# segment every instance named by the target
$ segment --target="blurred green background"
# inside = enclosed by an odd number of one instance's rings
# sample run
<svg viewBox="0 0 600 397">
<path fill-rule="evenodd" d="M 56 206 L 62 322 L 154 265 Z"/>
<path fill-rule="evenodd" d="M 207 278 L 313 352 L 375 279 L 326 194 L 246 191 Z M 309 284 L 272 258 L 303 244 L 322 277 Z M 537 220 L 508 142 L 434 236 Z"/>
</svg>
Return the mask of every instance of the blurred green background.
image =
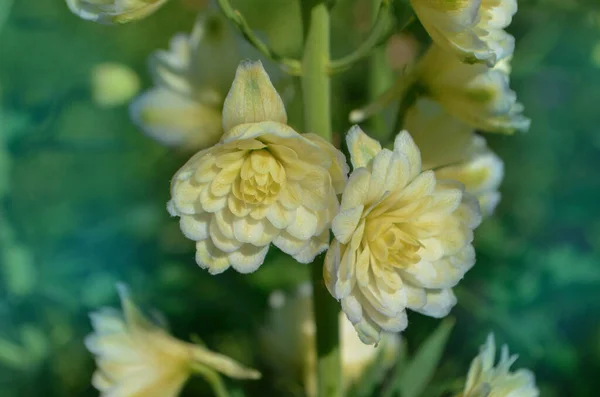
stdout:
<svg viewBox="0 0 600 397">
<path fill-rule="evenodd" d="M 190 155 L 163 147 L 142 134 L 129 120 L 127 106 L 101 108 L 92 100 L 90 84 L 93 67 L 105 62 L 121 63 L 138 72 L 144 88 L 150 85 L 145 59 L 155 49 L 166 48 L 173 33 L 190 31 L 196 11 L 203 7 L 202 0 L 174 0 L 145 21 L 114 27 L 82 21 L 70 13 L 62 0 L 14 0 L 0 0 L 0 31 L 0 396 L 97 396 L 89 382 L 94 365 L 81 340 L 91 330 L 87 313 L 103 305 L 117 305 L 115 281 L 126 281 L 141 304 L 164 312 L 174 334 L 183 339 L 198 333 L 209 346 L 264 371 L 263 381 L 235 385 L 249 396 L 288 395 L 256 349 L 256 334 L 267 313 L 267 297 L 274 288 L 290 289 L 308 277 L 308 269 L 272 249 L 266 263 L 253 275 L 241 275 L 231 270 L 214 278 L 194 264 L 193 244 L 184 239 L 165 209 L 170 178 Z M 513 136 L 486 135 L 491 147 L 505 160 L 506 176 L 502 189 L 503 199 L 494 217 L 485 221 L 477 233 L 478 263 L 456 290 L 460 302 L 452 313 L 458 320 L 436 379 L 463 377 L 490 329 L 520 357 L 515 367 L 531 367 L 545 396 L 597 396 L 600 389 L 600 58 L 600 4 L 595 0 L 520 0 L 520 10 L 509 30 L 518 38 L 511 82 L 533 123 L 530 132 Z M 288 0 L 234 1 L 256 29 L 283 53 L 298 56 L 301 33 L 297 2 Z M 333 49 L 340 56 L 358 44 L 368 28 L 368 1 L 340 0 L 333 16 Z M 334 130 L 345 131 L 349 109 L 366 103 L 365 63 L 335 79 Z M 439 322 L 409 313 L 410 325 L 404 335 L 412 351 Z M 185 396 L 211 395 L 203 380 L 194 380 L 186 386 Z M 292 124 L 299 125 L 300 109 L 297 102 L 289 107 Z"/>
</svg>

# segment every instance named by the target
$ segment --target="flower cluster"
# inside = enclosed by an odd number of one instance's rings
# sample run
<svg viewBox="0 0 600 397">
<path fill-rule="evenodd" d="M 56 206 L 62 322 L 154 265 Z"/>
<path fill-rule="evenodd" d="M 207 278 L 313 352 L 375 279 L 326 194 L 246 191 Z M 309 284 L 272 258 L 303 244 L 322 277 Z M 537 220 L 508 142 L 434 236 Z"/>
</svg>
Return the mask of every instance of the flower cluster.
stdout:
<svg viewBox="0 0 600 397">
<path fill-rule="evenodd" d="M 498 397 L 538 397 L 540 393 L 535 384 L 534 375 L 529 370 L 521 369 L 515 372 L 510 372 L 510 367 L 517 360 L 517 355 L 510 356 L 506 344 L 502 348 L 499 362 L 495 365 L 496 348 L 494 338 L 491 333 L 482 347 L 480 353 L 472 362 L 467 377 L 465 388 L 457 397 L 479 397 L 483 396 Z"/>
<path fill-rule="evenodd" d="M 241 273 L 255 272 L 263 263 L 272 244 L 301 263 L 309 263 L 327 249 L 322 275 L 328 291 L 341 305 L 342 370 L 346 379 L 345 387 L 358 380 L 378 356 L 391 364 L 400 347 L 398 334 L 408 326 L 407 309 L 436 318 L 446 317 L 456 302 L 453 289 L 475 263 L 474 232 L 484 217 L 492 214 L 500 199 L 499 187 L 504 174 L 504 164 L 477 132 L 511 133 L 528 129 L 530 123 L 509 84 L 514 38 L 505 31 L 517 9 L 517 0 L 410 0 L 411 7 L 434 42 L 408 73 L 373 105 L 351 114 L 351 120 L 359 122 L 391 100 L 401 96 L 398 124 L 403 130 L 380 144 L 354 125 L 345 136 L 353 172 L 341 151 L 314 132 L 300 134 L 289 125 L 285 105 L 260 62 L 242 61 L 234 35 L 222 17 L 209 13 L 199 16 L 191 34 L 178 34 L 171 40 L 169 50 L 155 52 L 149 60 L 154 86 L 130 103 L 131 119 L 148 135 L 166 145 L 198 151 L 173 176 L 167 211 L 178 219 L 182 233 L 195 242 L 196 262 L 211 274 L 219 274 L 231 267 Z M 85 343 L 97 357 L 98 370 L 92 383 L 105 396 L 177 395 L 194 369 L 217 371 L 236 378 L 257 378 L 259 374 L 221 355 L 176 339 L 143 317 L 123 291 L 123 312 L 104 310 L 91 315 L 95 331 Z M 264 331 L 265 350 L 280 369 L 297 374 L 310 397 L 316 394 L 316 325 L 312 319 L 311 289 L 304 286 L 288 303 L 280 291 L 271 296 L 272 311 Z M 472 364 L 464 391 L 458 397 L 507 396 L 538 397 L 532 374 L 526 371 L 508 372 L 514 360 L 504 347 L 499 364 L 494 366 L 495 347 L 492 336 Z M 290 73 L 302 75 L 303 83 L 321 82 L 329 90 L 327 73 L 344 69 L 345 63 L 362 57 L 367 45 L 325 70 L 328 54 L 310 54 L 302 62 L 281 57 L 253 35 L 242 16 L 225 1 L 219 3 L 223 12 L 261 53 L 285 66 Z M 168 0 L 66 0 L 70 8 L 82 18 L 107 23 L 122 23 L 149 15 Z M 118 104 L 136 91 L 131 89 L 102 96 L 101 103 Z M 318 46 L 307 45 L 310 51 L 324 50 Z M 306 111 L 310 120 L 318 112 Z"/>
<path fill-rule="evenodd" d="M 510 89 L 510 63 L 514 49 L 514 38 L 503 30 L 509 25 L 517 9 L 516 0 L 467 0 L 449 1 L 411 0 L 412 5 L 421 22 L 433 39 L 433 43 L 412 69 L 407 73 L 385 94 L 374 103 L 362 109 L 353 111 L 350 115 L 351 122 L 360 122 L 399 96 L 405 98 L 426 98 L 438 102 L 448 114 L 475 129 L 488 132 L 512 133 L 529 130 L 530 120 L 523 115 L 523 107 L 517 100 L 515 92 Z"/>
<path fill-rule="evenodd" d="M 329 292 L 341 302 L 342 308 L 356 328 L 363 343 L 373 344 L 379 341 L 382 330 L 392 332 L 402 331 L 407 325 L 406 308 L 435 317 L 444 317 L 457 301 L 451 289 L 475 263 L 475 254 L 472 246 L 473 230 L 480 222 L 479 205 L 456 181 L 437 179 L 433 171 L 423 171 L 420 152 L 408 132 L 401 132 L 396 138 L 393 151 L 385 149 L 355 126 L 348 134 L 347 141 L 354 169 L 343 192 L 340 213 L 333 219 L 332 227 L 335 237 L 326 256 L 324 275 Z"/>
<path fill-rule="evenodd" d="M 144 316 L 129 297 L 127 290 L 124 286 L 119 286 L 122 308 L 122 312 L 111 308 L 105 308 L 90 315 L 94 332 L 85 339 L 86 348 L 96 356 L 97 370 L 93 375 L 92 384 L 100 392 L 102 397 L 117 396 L 131 397 L 152 395 L 168 397 L 174 397 L 178 395 L 183 386 L 194 370 L 194 366 L 202 366 L 234 378 L 245 379 L 256 379 L 261 376 L 257 371 L 246 368 L 228 357 L 211 351 L 201 346 L 191 344 L 172 337 L 167 332 Z"/>
<path fill-rule="evenodd" d="M 470 0 L 448 1 L 410 0 L 414 9 L 421 22 L 432 38 L 434 43 L 418 63 L 413 78 L 422 91 L 421 95 L 435 100 L 452 116 L 476 129 L 492 132 L 511 133 L 515 131 L 526 131 L 531 121 L 522 115 L 523 107 L 516 99 L 516 95 L 509 87 L 510 62 L 514 49 L 514 38 L 503 30 L 510 24 L 517 9 L 517 0 Z"/>
<path fill-rule="evenodd" d="M 347 168 L 343 155 L 329 143 L 315 135 L 298 133 L 286 124 L 287 116 L 281 99 L 271 83 L 260 62 L 243 62 L 239 67 L 223 108 L 223 128 L 225 132 L 219 143 L 194 155 L 175 175 L 172 182 L 172 198 L 168 206 L 170 213 L 181 218 L 181 227 L 184 234 L 196 242 L 198 264 L 214 274 L 221 273 L 231 266 L 242 273 L 254 272 L 262 263 L 271 243 L 301 262 L 307 263 L 328 247 L 330 222 L 337 212 L 339 204 L 336 195 L 341 192 L 345 183 Z"/>
</svg>

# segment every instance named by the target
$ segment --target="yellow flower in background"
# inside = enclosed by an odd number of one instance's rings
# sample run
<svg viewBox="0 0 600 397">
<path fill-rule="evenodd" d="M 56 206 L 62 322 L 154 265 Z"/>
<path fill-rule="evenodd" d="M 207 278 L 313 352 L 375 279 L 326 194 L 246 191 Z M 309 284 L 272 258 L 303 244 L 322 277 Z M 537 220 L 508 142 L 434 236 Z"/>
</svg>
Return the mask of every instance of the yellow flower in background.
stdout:
<svg viewBox="0 0 600 397">
<path fill-rule="evenodd" d="M 458 182 L 437 180 L 433 171 L 422 171 L 420 152 L 407 131 L 401 132 L 396 138 L 393 151 L 384 149 L 355 125 L 348 134 L 347 141 L 354 169 L 343 192 L 340 213 L 333 219 L 332 226 L 335 237 L 325 257 L 324 279 L 332 296 L 341 301 L 342 308 L 355 327 L 362 341 L 368 344 L 378 343 L 382 331 L 399 332 L 407 327 L 406 308 L 434 317 L 445 317 L 457 301 L 451 289 L 475 263 L 475 254 L 472 246 L 473 230 L 480 223 L 481 217 L 477 200 L 464 191 Z"/>
<path fill-rule="evenodd" d="M 101 107 L 112 107 L 124 105 L 130 101 L 140 90 L 140 80 L 136 72 L 124 65 L 116 63 L 102 63 L 97 65 L 92 69 L 91 82 L 91 90 L 92 98 L 97 105 Z"/>
<path fill-rule="evenodd" d="M 231 266 L 239 272 L 246 273 L 255 271 L 262 263 L 271 243 L 303 263 L 308 263 L 328 247 L 330 223 L 339 206 L 336 194 L 340 193 L 346 179 L 347 169 L 343 156 L 329 143 L 311 134 L 299 134 L 287 125 L 287 117 L 283 103 L 260 62 L 241 62 L 223 108 L 223 126 L 225 133 L 218 144 L 195 155 L 174 175 L 168 209 L 173 216 L 179 216 L 181 229 L 186 236 L 196 242 L 198 264 L 213 274 L 221 273 Z"/>
<path fill-rule="evenodd" d="M 316 396 L 316 329 L 313 314 L 312 288 L 310 284 L 302 284 L 293 296 L 287 297 L 280 291 L 273 292 L 270 297 L 270 303 L 271 309 L 267 323 L 261 334 L 261 345 L 267 359 L 273 367 L 284 375 L 291 375 L 292 380 L 301 380 L 308 397 Z M 393 366 L 400 347 L 400 336 L 396 334 L 386 333 L 382 335 L 381 341 L 376 347 L 362 343 L 353 326 L 342 312 L 339 315 L 342 376 L 346 389 L 353 384 L 357 383 L 368 368 L 379 358 L 383 360 L 384 368 Z"/>
<path fill-rule="evenodd" d="M 418 63 L 414 76 L 418 84 L 423 90 L 423 95 L 440 103 L 449 114 L 476 129 L 489 132 L 513 133 L 515 131 L 527 131 L 530 125 L 530 120 L 522 115 L 523 106 L 517 102 L 516 93 L 509 88 L 510 59 L 505 59 L 492 68 L 482 65 L 470 65 L 462 63 L 449 53 L 437 46 L 433 45 Z"/>
<path fill-rule="evenodd" d="M 410 0 L 413 8 L 423 26 L 437 45 L 444 49 L 453 53 L 460 61 L 468 63 L 484 63 L 491 67 L 514 52 L 514 38 L 503 30 L 511 23 L 513 15 L 517 12 L 517 0 Z"/>
<path fill-rule="evenodd" d="M 465 185 L 465 190 L 477 198 L 484 216 L 490 216 L 500 200 L 500 194 L 498 190 L 504 175 L 504 165 L 502 160 L 487 147 L 485 139 L 475 134 L 472 128 L 449 115 L 436 103 L 427 99 L 420 99 L 406 112 L 404 129 L 410 132 L 421 153 L 424 170 L 433 169 L 438 180 L 455 180 Z"/>
<path fill-rule="evenodd" d="M 216 144 L 222 136 L 221 112 L 226 93 L 235 74 L 235 69 L 240 59 L 240 55 L 234 35 L 224 19 L 218 14 L 206 13 L 199 15 L 191 35 L 177 34 L 171 39 L 169 51 L 159 50 L 150 57 L 149 67 L 155 86 L 139 96 L 130 106 L 131 119 L 148 135 L 166 146 L 183 147 L 187 149 L 202 149 Z"/>
<path fill-rule="evenodd" d="M 130 298 L 125 287 L 120 285 L 119 290 L 123 312 L 110 308 L 104 308 L 90 315 L 94 332 L 86 338 L 85 343 L 88 350 L 96 356 L 97 369 L 93 376 L 92 383 L 102 397 L 116 396 L 123 397 L 144 397 L 148 396 L 173 397 L 178 395 L 184 384 L 193 372 L 195 364 L 219 372 L 230 377 L 244 379 L 256 379 L 261 376 L 257 371 L 246 368 L 228 357 L 212 352 L 201 346 L 190 344 L 175 338 L 143 315 Z"/>
<path fill-rule="evenodd" d="M 521 369 L 514 372 L 510 372 L 510 366 L 518 359 L 516 355 L 510 356 L 506 344 L 502 348 L 499 362 L 495 364 L 496 349 L 493 335 L 489 334 L 486 342 L 481 348 L 480 354 L 472 361 L 468 374 L 464 391 L 456 397 L 539 397 L 539 391 L 536 386 L 533 373 L 525 369 Z"/>
<path fill-rule="evenodd" d="M 72 12 L 83 19 L 105 24 L 122 24 L 144 18 L 148 16 L 160 8 L 168 0 L 66 0 L 68 6 Z"/>
</svg>

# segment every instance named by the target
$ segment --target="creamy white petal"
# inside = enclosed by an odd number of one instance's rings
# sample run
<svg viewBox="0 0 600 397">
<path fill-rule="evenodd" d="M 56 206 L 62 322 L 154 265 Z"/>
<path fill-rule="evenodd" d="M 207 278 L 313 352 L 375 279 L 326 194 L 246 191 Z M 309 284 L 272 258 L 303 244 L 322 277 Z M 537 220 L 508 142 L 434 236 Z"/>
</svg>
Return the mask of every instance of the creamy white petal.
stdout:
<svg viewBox="0 0 600 397">
<path fill-rule="evenodd" d="M 457 300 L 451 289 L 444 289 L 440 290 L 428 290 L 426 296 L 426 304 L 422 307 L 415 310 L 418 312 L 431 317 L 442 318 L 448 315 L 451 309 L 455 306 Z"/>
<path fill-rule="evenodd" d="M 250 273 L 255 271 L 263 263 L 269 247 L 268 245 L 261 247 L 257 247 L 250 244 L 244 244 L 237 250 L 229 254 L 228 255 L 229 262 L 234 269 L 241 273 Z"/>
<path fill-rule="evenodd" d="M 182 215 L 180 221 L 180 227 L 184 235 L 188 238 L 195 241 L 203 240 L 209 238 L 209 229 L 211 218 L 208 213 L 202 213 L 198 215 Z"/>
<path fill-rule="evenodd" d="M 351 156 L 351 162 L 354 169 L 367 166 L 370 162 L 382 149 L 381 144 L 376 140 L 370 137 L 362 131 L 362 130 L 357 124 L 351 127 L 346 136 L 347 145 Z"/>
</svg>

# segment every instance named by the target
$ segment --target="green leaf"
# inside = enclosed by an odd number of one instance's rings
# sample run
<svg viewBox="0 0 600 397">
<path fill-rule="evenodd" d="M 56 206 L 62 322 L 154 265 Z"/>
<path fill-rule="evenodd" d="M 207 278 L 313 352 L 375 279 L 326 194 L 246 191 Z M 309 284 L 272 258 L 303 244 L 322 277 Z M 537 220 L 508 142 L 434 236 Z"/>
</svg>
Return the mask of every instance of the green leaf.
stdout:
<svg viewBox="0 0 600 397">
<path fill-rule="evenodd" d="M 397 368 L 395 376 L 390 388 L 383 393 L 384 396 L 399 395 L 403 397 L 417 397 L 425 390 L 434 375 L 455 322 L 454 318 L 448 318 L 442 322 L 438 328 L 423 342 L 408 365 L 403 368 Z"/>
</svg>

